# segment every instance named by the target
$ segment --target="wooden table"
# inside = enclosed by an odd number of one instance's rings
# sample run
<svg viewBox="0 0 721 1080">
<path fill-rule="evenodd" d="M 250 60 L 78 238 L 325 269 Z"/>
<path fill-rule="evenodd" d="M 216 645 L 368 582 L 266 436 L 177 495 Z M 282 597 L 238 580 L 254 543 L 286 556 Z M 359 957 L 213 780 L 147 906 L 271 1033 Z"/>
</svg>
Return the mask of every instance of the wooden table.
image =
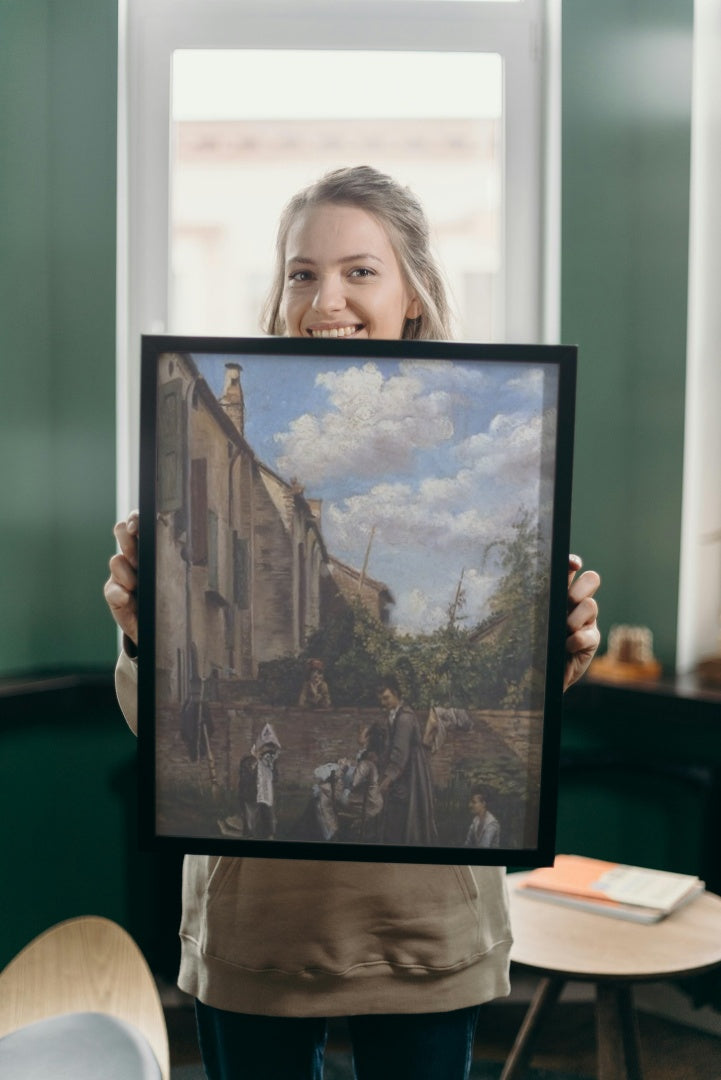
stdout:
<svg viewBox="0 0 721 1080">
<path fill-rule="evenodd" d="M 512 961 L 543 975 L 502 1073 L 501 1080 L 520 1080 L 530 1060 L 535 1037 L 543 1020 L 555 1004 L 566 981 L 593 982 L 596 988 L 596 1021 L 599 1080 L 642 1080 L 637 1027 L 632 998 L 632 985 L 637 982 L 654 981 L 693 975 L 721 966 L 721 898 L 709 891 L 656 924 L 642 924 L 582 911 L 526 897 L 516 887 L 526 874 L 508 874 L 514 944 L 511 953 Z"/>
</svg>

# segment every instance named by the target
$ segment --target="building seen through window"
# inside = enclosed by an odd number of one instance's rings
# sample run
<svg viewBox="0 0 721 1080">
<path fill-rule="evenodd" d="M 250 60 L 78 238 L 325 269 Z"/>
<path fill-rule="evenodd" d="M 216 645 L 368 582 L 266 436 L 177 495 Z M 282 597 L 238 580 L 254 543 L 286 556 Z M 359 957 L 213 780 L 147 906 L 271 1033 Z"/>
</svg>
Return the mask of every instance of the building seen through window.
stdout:
<svg viewBox="0 0 721 1080">
<path fill-rule="evenodd" d="M 500 57 L 488 54 L 411 54 L 230 52 L 213 55 L 213 81 L 221 98 L 197 92 L 204 55 L 198 51 L 176 54 L 174 72 L 171 190 L 170 330 L 180 333 L 255 335 L 260 332 L 259 317 L 272 275 L 275 229 L 284 204 L 298 190 L 333 168 L 368 163 L 410 186 L 420 198 L 431 222 L 435 250 L 446 273 L 457 321 L 457 336 L 469 340 L 498 340 L 502 335 L 503 205 L 502 65 Z M 246 100 L 249 56 L 276 92 L 260 106 Z M 431 105 L 429 91 L 443 79 L 447 84 L 451 64 L 458 77 Z M 420 70 L 425 92 L 408 94 Z M 238 89 L 233 74 L 244 73 Z M 371 94 L 366 89 L 369 79 L 376 86 Z"/>
</svg>

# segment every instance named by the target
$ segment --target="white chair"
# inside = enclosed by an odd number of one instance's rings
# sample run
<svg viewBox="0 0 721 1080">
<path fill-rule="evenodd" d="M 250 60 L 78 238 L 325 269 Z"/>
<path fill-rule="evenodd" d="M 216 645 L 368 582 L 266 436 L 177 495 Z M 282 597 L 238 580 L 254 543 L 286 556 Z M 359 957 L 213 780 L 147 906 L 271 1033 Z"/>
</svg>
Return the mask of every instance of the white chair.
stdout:
<svg viewBox="0 0 721 1080">
<path fill-rule="evenodd" d="M 122 927 L 103 917 L 85 916 L 58 923 L 34 939 L 0 972 L 0 1077 L 24 1080 L 169 1080 L 170 1070 L 167 1030 L 162 1006 L 152 974 L 138 946 Z"/>
</svg>

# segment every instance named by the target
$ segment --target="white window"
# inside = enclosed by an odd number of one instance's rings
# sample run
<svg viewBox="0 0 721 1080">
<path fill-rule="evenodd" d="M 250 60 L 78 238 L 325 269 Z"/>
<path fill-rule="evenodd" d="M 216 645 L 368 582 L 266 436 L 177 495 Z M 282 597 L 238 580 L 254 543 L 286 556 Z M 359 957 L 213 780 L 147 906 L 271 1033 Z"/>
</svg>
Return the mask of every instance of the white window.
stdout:
<svg viewBox="0 0 721 1080">
<path fill-rule="evenodd" d="M 718 683 L 721 661 L 721 426 L 718 419 L 721 402 L 721 364 L 719 360 L 719 341 L 721 337 L 721 308 L 718 299 L 721 288 L 721 253 L 718 242 L 721 226 L 718 192 L 721 181 L 721 144 L 718 137 L 720 116 L 718 76 L 721 53 L 721 0 L 700 0 L 694 6 L 694 31 L 688 329 L 685 444 L 677 654 L 677 670 L 682 674 L 692 671 L 699 662 L 711 660 L 713 665 L 708 677 Z"/>
<path fill-rule="evenodd" d="M 280 208 L 295 191 L 334 166 L 365 163 L 389 172 L 416 190 L 428 212 L 437 253 L 450 284 L 459 337 L 474 340 L 555 341 L 558 327 L 558 147 L 548 152 L 558 130 L 556 80 L 550 78 L 558 35 L 558 0 L 302 0 L 120 0 L 118 343 L 118 509 L 121 514 L 137 503 L 138 382 L 141 333 L 258 334 L 258 315 L 269 284 L 274 232 Z"/>
<path fill-rule="evenodd" d="M 272 274 L 276 224 L 289 196 L 332 168 L 370 163 L 410 187 L 420 198 L 432 223 L 435 249 L 454 297 L 458 323 L 455 336 L 472 340 L 499 340 L 504 334 L 503 258 L 503 65 L 499 54 L 360 50 L 242 50 L 178 50 L 173 58 L 171 86 L 172 124 L 170 179 L 170 273 L 168 293 L 168 327 L 174 332 L 253 335 L 259 332 L 259 316 Z"/>
</svg>

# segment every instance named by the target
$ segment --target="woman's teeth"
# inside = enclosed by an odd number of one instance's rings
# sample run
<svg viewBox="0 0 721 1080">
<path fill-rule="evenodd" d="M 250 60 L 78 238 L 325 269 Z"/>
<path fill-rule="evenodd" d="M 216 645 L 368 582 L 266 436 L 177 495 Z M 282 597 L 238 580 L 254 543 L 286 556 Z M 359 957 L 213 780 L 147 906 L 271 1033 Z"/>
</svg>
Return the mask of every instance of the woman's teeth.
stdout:
<svg viewBox="0 0 721 1080">
<path fill-rule="evenodd" d="M 350 336 L 356 333 L 361 328 L 357 325 L 328 329 L 310 330 L 310 336 L 324 338 L 334 338 Z"/>
</svg>

